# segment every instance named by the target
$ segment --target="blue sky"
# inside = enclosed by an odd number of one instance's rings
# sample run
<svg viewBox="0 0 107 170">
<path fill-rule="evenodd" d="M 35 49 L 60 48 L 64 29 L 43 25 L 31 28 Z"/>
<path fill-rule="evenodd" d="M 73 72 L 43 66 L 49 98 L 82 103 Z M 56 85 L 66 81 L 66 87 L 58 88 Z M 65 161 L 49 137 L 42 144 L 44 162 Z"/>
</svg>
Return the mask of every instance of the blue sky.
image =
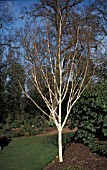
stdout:
<svg viewBox="0 0 107 170">
<path fill-rule="evenodd" d="M 14 6 L 16 9 L 17 10 L 19 8 L 26 6 L 32 6 L 30 5 L 38 3 L 38 0 L 15 0 L 14 2 Z"/>
<path fill-rule="evenodd" d="M 13 9 L 14 12 L 19 14 L 20 9 L 25 6 L 28 7 L 32 6 L 34 4 L 38 3 L 38 0 L 15 0 L 13 3 L 13 7 L 12 5 Z"/>
<path fill-rule="evenodd" d="M 20 17 L 20 12 L 21 8 L 26 7 L 24 6 L 28 7 L 33 6 L 31 5 L 36 4 L 40 1 L 38 0 L 7 0 L 9 3 L 11 7 L 12 11 L 13 12 L 15 17 L 16 17 L 16 24 L 15 25 L 19 26 L 17 27 L 23 26 L 24 23 L 25 22 L 19 19 L 17 20 L 18 17 Z"/>
</svg>

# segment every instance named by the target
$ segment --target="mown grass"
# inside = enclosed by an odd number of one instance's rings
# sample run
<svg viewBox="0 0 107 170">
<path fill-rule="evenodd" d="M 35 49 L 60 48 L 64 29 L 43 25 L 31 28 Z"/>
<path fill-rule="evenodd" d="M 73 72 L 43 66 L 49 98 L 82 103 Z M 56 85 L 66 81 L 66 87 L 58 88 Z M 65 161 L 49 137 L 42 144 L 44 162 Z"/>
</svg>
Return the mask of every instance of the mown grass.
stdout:
<svg viewBox="0 0 107 170">
<path fill-rule="evenodd" d="M 44 166 L 45 166 L 54 159 L 57 154 L 57 147 L 50 142 L 46 136 L 37 136 L 35 137 L 28 137 L 16 138 L 12 140 L 8 146 L 4 147 L 5 148 L 1 151 L 0 152 L 0 169 L 3 170 L 42 170 Z"/>
<path fill-rule="evenodd" d="M 43 136 L 27 137 L 15 138 L 10 142 L 8 146 L 4 147 L 3 150 L 0 151 L 0 170 L 41 170 L 47 165 L 54 159 L 55 159 L 56 155 L 58 155 L 57 142 L 56 143 L 57 138 L 54 134 L 53 136 Z M 69 138 L 69 135 L 66 137 L 66 134 L 65 137 L 66 138 Z"/>
</svg>

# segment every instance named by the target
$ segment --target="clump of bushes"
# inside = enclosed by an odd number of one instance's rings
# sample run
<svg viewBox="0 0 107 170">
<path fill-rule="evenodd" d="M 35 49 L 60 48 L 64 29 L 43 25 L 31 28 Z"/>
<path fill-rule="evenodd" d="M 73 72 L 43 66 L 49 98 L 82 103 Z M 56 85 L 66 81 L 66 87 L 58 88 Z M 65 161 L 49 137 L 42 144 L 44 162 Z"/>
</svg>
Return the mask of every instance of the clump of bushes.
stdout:
<svg viewBox="0 0 107 170">
<path fill-rule="evenodd" d="M 22 125 L 20 128 L 12 129 L 12 137 L 26 136 L 33 136 L 38 134 L 39 133 L 39 129 L 38 131 L 33 128 L 30 126 L 26 126 Z"/>
<path fill-rule="evenodd" d="M 1 136 L 9 137 L 13 137 L 28 136 L 32 136 L 36 135 L 40 133 L 46 129 L 53 126 L 52 125 L 48 120 L 47 121 L 45 116 L 43 116 L 39 115 L 34 118 L 27 118 L 23 120 L 19 120 L 19 119 L 13 121 L 11 120 L 10 122 L 10 118 L 11 117 L 7 118 L 7 122 L 3 125 L 2 123 L 0 126 L 0 132 Z"/>
<path fill-rule="evenodd" d="M 13 137 L 28 136 L 33 136 L 38 134 L 39 132 L 40 134 L 39 130 L 35 130 L 35 129 L 29 126 L 28 127 L 24 126 L 22 126 L 19 128 L 9 128 L 5 126 L 0 130 L 0 136 L 9 138 Z"/>
<path fill-rule="evenodd" d="M 92 150 L 93 151 L 99 153 L 100 155 L 107 156 L 107 82 L 102 82 L 104 83 L 96 84 L 91 88 L 87 89 L 85 93 L 82 95 L 80 99 L 74 107 L 72 111 L 71 118 L 71 128 L 78 127 L 78 131 L 76 133 L 74 137 L 75 141 L 81 142 L 89 146 Z"/>
</svg>

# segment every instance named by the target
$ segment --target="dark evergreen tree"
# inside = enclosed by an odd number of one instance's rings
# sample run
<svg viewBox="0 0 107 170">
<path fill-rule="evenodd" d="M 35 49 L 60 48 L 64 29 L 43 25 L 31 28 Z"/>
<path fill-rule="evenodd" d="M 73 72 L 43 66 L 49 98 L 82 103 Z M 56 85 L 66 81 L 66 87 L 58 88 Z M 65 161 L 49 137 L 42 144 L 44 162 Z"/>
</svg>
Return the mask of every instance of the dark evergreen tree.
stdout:
<svg viewBox="0 0 107 170">
<path fill-rule="evenodd" d="M 2 47 L 0 50 L 0 123 L 3 123 L 4 122 L 5 114 L 6 107 L 5 98 L 5 86 L 6 72 L 6 63 L 4 62 L 3 64 L 2 57 Z"/>
<path fill-rule="evenodd" d="M 25 79 L 25 74 L 23 68 L 20 63 L 15 62 L 11 62 L 8 66 L 7 71 L 7 76 L 5 88 L 6 90 L 6 99 L 7 109 L 7 113 L 11 115 L 13 119 L 19 118 L 19 120 L 21 115 L 22 109 L 22 105 L 24 105 L 24 103 L 22 103 L 23 94 L 19 84 L 18 82 L 20 79 L 20 81 L 24 87 Z"/>
</svg>

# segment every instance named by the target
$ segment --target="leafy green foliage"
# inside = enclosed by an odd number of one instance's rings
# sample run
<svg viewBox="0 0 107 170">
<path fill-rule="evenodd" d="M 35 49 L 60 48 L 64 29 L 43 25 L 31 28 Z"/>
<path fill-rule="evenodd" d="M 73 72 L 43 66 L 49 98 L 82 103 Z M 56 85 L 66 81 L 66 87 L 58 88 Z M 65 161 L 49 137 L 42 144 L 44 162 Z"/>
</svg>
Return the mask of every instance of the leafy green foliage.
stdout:
<svg viewBox="0 0 107 170">
<path fill-rule="evenodd" d="M 4 90 L 5 92 L 5 86 L 6 72 L 6 64 L 4 63 L 5 64 L 1 63 L 0 64 L 0 123 L 4 123 L 3 117 L 4 118 L 5 117 L 5 113 L 6 109 L 4 108 L 6 108 L 5 97 Z"/>
<path fill-rule="evenodd" d="M 11 124 L 14 119 L 20 117 L 21 113 L 24 109 L 23 107 L 24 105 L 22 91 L 18 83 L 17 78 L 22 84 L 22 86 L 24 86 L 25 76 L 24 70 L 21 64 L 17 63 L 19 62 L 14 62 L 14 65 L 13 62 L 6 61 L 5 63 L 1 63 L 0 66 L 0 96 L 1 100 L 0 105 L 0 122 L 3 124 Z"/>
<path fill-rule="evenodd" d="M 82 95 L 80 99 L 74 107 L 72 111 L 71 118 L 71 127 L 78 127 L 78 130 L 76 134 L 75 135 L 75 140 L 78 141 L 83 142 L 83 143 L 88 145 L 95 151 L 103 155 L 107 155 L 107 149 L 106 151 L 107 146 L 106 142 L 102 142 L 107 140 L 107 83 L 106 81 L 99 84 L 94 84 L 94 85 L 91 89 L 91 87 Z M 97 137 L 97 142 L 96 140 Z"/>
<path fill-rule="evenodd" d="M 95 144 L 92 148 L 93 153 L 94 152 L 97 152 L 99 154 L 107 157 L 107 140 L 106 142 L 104 141 L 100 141 L 100 142 Z"/>
<path fill-rule="evenodd" d="M 22 110 L 22 90 L 19 85 L 18 80 L 20 81 L 23 87 L 24 87 L 25 75 L 22 65 L 16 62 L 15 61 L 13 65 L 13 63 L 9 63 L 9 65 L 7 67 L 7 74 L 5 84 L 5 93 L 6 107 L 7 115 L 9 115 L 9 113 L 12 117 L 13 115 L 13 121 L 16 117 L 20 117 L 20 114 Z"/>
</svg>

